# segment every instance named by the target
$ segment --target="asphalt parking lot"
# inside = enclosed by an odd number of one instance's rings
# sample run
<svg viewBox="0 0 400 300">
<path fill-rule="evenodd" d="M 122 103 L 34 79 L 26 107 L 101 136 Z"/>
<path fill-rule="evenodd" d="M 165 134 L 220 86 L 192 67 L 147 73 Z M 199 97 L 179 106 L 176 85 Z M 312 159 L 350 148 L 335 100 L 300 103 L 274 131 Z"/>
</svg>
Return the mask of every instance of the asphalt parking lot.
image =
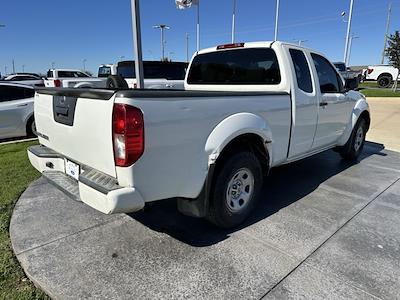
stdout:
<svg viewBox="0 0 400 300">
<path fill-rule="evenodd" d="M 222 231 L 201 220 L 183 216 L 178 213 L 173 200 L 160 202 L 143 212 L 130 215 L 104 215 L 81 203 L 72 201 L 42 179 L 35 182 L 25 191 L 15 208 L 10 227 L 10 234 L 15 252 L 28 276 L 52 297 L 59 299 L 91 298 L 96 299 L 115 298 L 122 299 L 179 298 L 202 299 L 284 299 L 288 298 L 325 299 L 395 299 L 400 297 L 400 181 L 400 153 L 384 150 L 380 144 L 367 143 L 360 163 L 353 165 L 341 161 L 336 153 L 329 151 L 299 162 L 275 169 L 264 186 L 263 196 L 254 214 L 246 224 L 234 231 Z"/>
</svg>

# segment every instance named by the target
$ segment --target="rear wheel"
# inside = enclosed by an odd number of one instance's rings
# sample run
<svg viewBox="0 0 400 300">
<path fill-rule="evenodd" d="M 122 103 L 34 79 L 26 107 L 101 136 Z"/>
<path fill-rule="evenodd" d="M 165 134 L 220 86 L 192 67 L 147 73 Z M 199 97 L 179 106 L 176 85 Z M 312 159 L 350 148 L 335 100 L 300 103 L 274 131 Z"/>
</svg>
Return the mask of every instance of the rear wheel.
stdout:
<svg viewBox="0 0 400 300">
<path fill-rule="evenodd" d="M 352 161 L 357 159 L 361 153 L 363 149 L 365 141 L 367 130 L 367 124 L 365 118 L 360 118 L 357 122 L 348 141 L 344 146 L 340 148 L 339 152 L 343 159 Z"/>
<path fill-rule="evenodd" d="M 111 75 L 107 78 L 106 87 L 112 89 L 128 89 L 128 85 L 124 78 L 122 76 L 116 75 Z"/>
<path fill-rule="evenodd" d="M 35 122 L 33 117 L 32 117 L 28 120 L 26 128 L 27 136 L 30 137 L 36 137 L 36 127 Z"/>
<path fill-rule="evenodd" d="M 384 88 L 388 88 L 390 85 L 392 81 L 392 78 L 388 75 L 383 75 L 379 77 L 377 81 L 379 87 Z"/>
<path fill-rule="evenodd" d="M 223 163 L 223 165 L 216 174 L 216 175 L 210 195 L 210 207 L 207 219 L 219 227 L 226 228 L 231 228 L 239 225 L 249 216 L 255 205 L 260 193 L 262 185 L 262 168 L 260 163 L 256 156 L 250 152 L 240 152 L 233 155 Z"/>
</svg>

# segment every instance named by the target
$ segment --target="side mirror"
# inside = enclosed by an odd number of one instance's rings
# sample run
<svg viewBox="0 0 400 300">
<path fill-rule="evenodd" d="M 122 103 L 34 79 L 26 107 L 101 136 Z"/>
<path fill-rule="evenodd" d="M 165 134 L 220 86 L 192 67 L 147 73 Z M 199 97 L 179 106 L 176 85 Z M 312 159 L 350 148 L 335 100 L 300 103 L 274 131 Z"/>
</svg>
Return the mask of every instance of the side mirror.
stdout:
<svg viewBox="0 0 400 300">
<path fill-rule="evenodd" d="M 345 82 L 345 90 L 347 91 L 351 90 L 355 90 L 358 86 L 359 82 L 358 84 L 358 78 L 353 78 L 351 79 L 346 79 Z"/>
</svg>

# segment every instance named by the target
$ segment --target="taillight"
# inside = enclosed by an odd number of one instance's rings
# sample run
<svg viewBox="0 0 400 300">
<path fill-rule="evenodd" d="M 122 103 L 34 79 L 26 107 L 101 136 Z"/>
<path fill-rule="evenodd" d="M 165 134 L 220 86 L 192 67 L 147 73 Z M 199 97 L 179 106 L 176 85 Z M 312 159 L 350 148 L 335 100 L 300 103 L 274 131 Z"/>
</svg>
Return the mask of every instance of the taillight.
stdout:
<svg viewBox="0 0 400 300">
<path fill-rule="evenodd" d="M 369 75 L 370 74 L 372 73 L 374 69 L 370 68 L 369 67 L 367 71 Z"/>
<path fill-rule="evenodd" d="M 114 156 L 116 166 L 125 167 L 129 166 L 136 162 L 142 155 L 144 151 L 144 122 L 143 115 L 140 109 L 126 104 L 114 104 L 113 115 L 113 134 Z"/>
<path fill-rule="evenodd" d="M 61 80 L 57 79 L 55 80 L 54 81 L 54 86 L 57 87 L 61 87 Z"/>
<path fill-rule="evenodd" d="M 236 48 L 244 47 L 244 43 L 231 43 L 233 44 L 229 44 L 221 45 L 217 46 L 217 50 L 225 49 L 229 49 Z"/>
</svg>

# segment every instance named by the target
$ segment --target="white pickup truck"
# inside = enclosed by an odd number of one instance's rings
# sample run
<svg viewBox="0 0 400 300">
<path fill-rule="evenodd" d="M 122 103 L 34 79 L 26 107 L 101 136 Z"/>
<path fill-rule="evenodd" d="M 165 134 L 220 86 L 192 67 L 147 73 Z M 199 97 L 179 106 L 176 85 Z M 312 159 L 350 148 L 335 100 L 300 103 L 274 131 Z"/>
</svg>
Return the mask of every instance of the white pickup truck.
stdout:
<svg viewBox="0 0 400 300">
<path fill-rule="evenodd" d="M 364 72 L 366 82 L 367 81 L 377 81 L 378 86 L 382 88 L 387 88 L 391 85 L 393 81 L 397 79 L 398 81 L 400 78 L 399 69 L 389 65 L 372 65 L 374 66 L 369 66 Z"/>
<path fill-rule="evenodd" d="M 321 53 L 298 46 L 281 42 L 254 42 L 224 45 L 200 51 L 193 56 L 185 81 L 185 91 L 150 90 L 38 89 L 35 97 L 35 117 L 40 146 L 29 147 L 28 153 L 31 164 L 53 183 L 71 196 L 106 214 L 140 211 L 148 202 L 177 197 L 178 209 L 184 214 L 206 218 L 218 226 L 227 228 L 237 226 L 247 218 L 259 197 L 264 177 L 271 168 L 298 160 L 332 148 L 336 149 L 344 159 L 355 160 L 362 150 L 370 122 L 369 107 L 364 96 L 345 87 L 342 78 L 332 64 Z"/>
<path fill-rule="evenodd" d="M 88 74 L 82 71 L 73 69 L 50 69 L 47 73 L 47 77 L 44 81 L 45 87 L 52 87 L 75 88 L 101 88 L 106 86 L 106 78 L 100 78 L 92 77 Z"/>
</svg>

